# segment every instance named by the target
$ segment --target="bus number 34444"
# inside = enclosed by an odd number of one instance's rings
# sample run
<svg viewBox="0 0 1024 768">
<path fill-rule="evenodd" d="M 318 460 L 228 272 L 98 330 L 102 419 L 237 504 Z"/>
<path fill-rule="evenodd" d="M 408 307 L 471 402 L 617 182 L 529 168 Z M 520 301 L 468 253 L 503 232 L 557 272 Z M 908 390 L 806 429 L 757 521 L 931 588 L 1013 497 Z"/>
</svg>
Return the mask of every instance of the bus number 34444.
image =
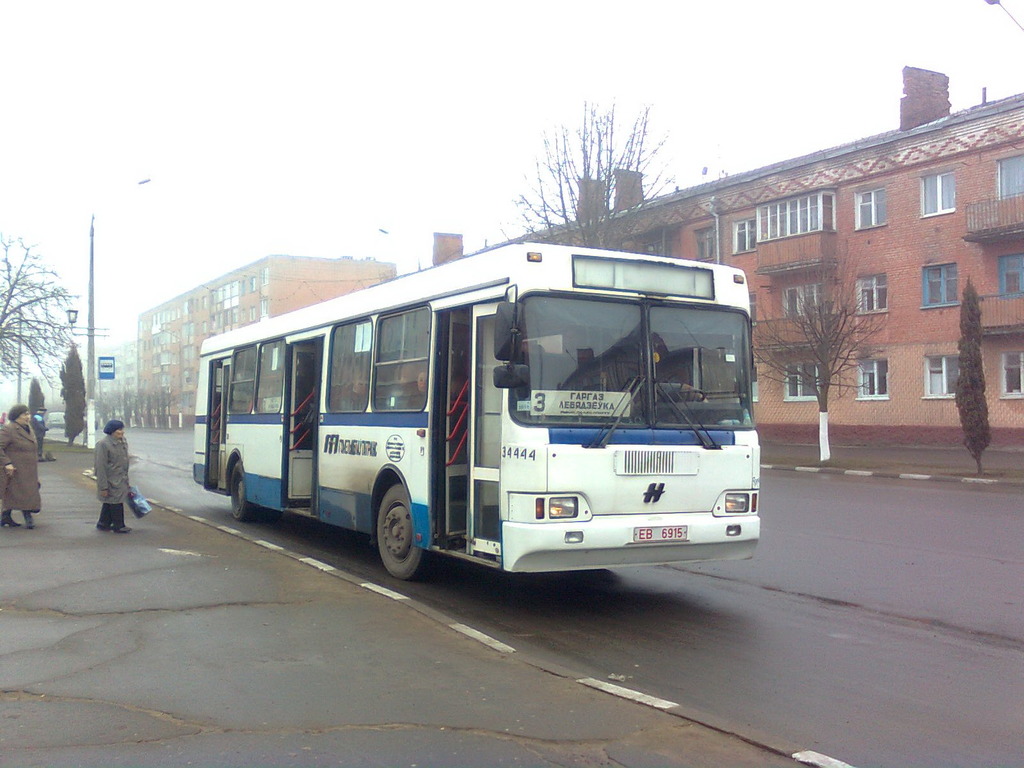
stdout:
<svg viewBox="0 0 1024 768">
<path fill-rule="evenodd" d="M 515 459 L 527 461 L 536 461 L 536 449 L 516 446 L 504 445 L 502 448 L 502 458 L 511 459 Z"/>
</svg>

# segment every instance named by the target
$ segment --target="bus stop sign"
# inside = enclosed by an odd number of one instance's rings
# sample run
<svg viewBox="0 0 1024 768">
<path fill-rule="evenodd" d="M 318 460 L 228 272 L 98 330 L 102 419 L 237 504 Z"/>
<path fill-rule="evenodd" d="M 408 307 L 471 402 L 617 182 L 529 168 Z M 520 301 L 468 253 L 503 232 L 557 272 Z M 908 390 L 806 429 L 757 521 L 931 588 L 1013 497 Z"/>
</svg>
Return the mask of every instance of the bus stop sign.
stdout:
<svg viewBox="0 0 1024 768">
<path fill-rule="evenodd" d="M 115 380 L 115 358 L 112 356 L 102 356 L 98 358 L 98 378 L 101 380 Z"/>
</svg>

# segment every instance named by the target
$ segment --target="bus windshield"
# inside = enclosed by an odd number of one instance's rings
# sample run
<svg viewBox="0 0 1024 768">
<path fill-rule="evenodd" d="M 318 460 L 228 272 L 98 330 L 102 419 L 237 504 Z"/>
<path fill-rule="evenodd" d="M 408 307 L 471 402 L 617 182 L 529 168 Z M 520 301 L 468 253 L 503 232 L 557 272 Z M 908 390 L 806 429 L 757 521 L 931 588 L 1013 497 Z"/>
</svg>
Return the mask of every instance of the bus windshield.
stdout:
<svg viewBox="0 0 1024 768">
<path fill-rule="evenodd" d="M 522 422 L 539 425 L 603 425 L 617 421 L 619 428 L 646 426 L 685 428 L 696 426 L 752 428 L 748 323 L 744 314 L 726 309 L 546 296 L 524 297 L 521 312 L 523 360 L 530 372 L 529 389 L 513 390 L 513 413 Z"/>
</svg>

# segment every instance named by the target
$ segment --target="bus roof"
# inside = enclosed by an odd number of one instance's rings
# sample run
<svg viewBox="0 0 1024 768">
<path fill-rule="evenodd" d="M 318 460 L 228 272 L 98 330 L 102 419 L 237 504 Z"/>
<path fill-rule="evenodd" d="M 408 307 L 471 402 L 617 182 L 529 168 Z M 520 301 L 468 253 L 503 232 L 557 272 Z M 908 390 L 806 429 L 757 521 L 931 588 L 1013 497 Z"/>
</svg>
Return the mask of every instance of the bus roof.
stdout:
<svg viewBox="0 0 1024 768">
<path fill-rule="evenodd" d="M 210 355 L 262 340 L 298 335 L 347 319 L 354 319 L 409 306 L 429 304 L 435 307 L 456 306 L 502 298 L 509 286 L 516 285 L 520 296 L 534 290 L 573 290 L 583 293 L 596 292 L 573 287 L 572 257 L 580 255 L 634 261 L 645 261 L 713 271 L 715 275 L 715 301 L 686 298 L 699 303 L 712 303 L 749 309 L 747 286 L 740 270 L 729 266 L 682 260 L 677 258 L 550 244 L 520 243 L 497 247 L 403 276 L 208 338 L 202 344 L 201 355 Z M 541 261 L 528 261 L 527 254 L 540 254 Z M 617 290 L 616 295 L 631 295 Z"/>
</svg>

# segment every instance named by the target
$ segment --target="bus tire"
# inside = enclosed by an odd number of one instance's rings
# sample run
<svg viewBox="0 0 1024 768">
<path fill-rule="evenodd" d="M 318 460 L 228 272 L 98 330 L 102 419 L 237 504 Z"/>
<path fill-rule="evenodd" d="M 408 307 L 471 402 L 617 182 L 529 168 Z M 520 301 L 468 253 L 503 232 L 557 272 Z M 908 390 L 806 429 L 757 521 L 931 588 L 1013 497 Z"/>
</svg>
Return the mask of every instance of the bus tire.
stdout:
<svg viewBox="0 0 1024 768">
<path fill-rule="evenodd" d="M 244 469 L 242 463 L 238 462 L 233 467 L 229 484 L 231 504 L 231 512 L 234 519 L 241 522 L 253 522 L 257 520 L 259 509 L 245 498 L 245 488 Z"/>
<path fill-rule="evenodd" d="M 421 576 L 425 567 L 424 549 L 416 546 L 414 540 L 414 529 L 408 495 L 403 485 L 397 484 L 390 487 L 384 495 L 378 511 L 376 527 L 376 536 L 380 557 L 388 572 L 397 578 L 405 580 L 413 580 Z"/>
</svg>

